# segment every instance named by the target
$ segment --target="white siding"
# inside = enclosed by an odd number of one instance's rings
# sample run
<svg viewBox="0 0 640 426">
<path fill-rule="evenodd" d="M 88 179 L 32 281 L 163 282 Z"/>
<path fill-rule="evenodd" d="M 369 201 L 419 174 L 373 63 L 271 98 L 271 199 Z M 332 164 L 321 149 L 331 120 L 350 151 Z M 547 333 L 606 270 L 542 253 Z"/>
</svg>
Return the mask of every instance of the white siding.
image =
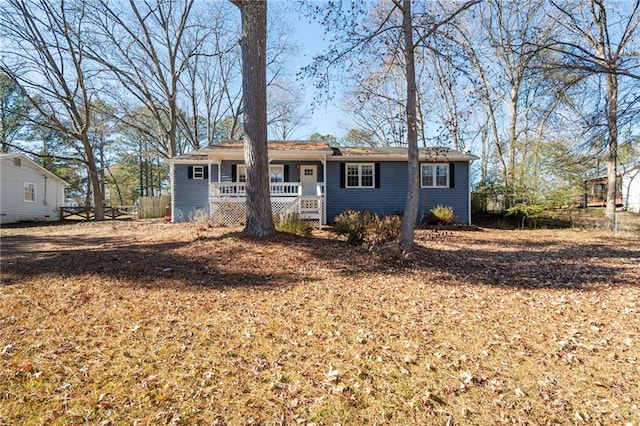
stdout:
<svg viewBox="0 0 640 426">
<path fill-rule="evenodd" d="M 22 160 L 20 166 L 15 165 L 15 157 L 2 158 L 0 162 L 0 223 L 9 223 L 21 221 L 54 221 L 59 219 L 58 207 L 63 205 L 64 197 L 64 185 L 57 179 L 50 177 L 45 178 L 44 169 L 34 168 L 28 161 Z M 35 202 L 24 202 L 24 182 L 35 183 Z"/>
<path fill-rule="evenodd" d="M 640 213 L 640 167 L 639 167 L 623 175 L 622 184 L 622 190 L 623 202 L 628 210 L 636 213 Z"/>
</svg>

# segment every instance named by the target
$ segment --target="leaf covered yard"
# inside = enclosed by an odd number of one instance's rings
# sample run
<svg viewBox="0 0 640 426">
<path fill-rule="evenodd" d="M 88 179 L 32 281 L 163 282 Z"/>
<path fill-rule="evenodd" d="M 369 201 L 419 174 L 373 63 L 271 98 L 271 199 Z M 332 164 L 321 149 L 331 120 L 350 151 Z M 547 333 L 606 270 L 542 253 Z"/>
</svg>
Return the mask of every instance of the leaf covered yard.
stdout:
<svg viewBox="0 0 640 426">
<path fill-rule="evenodd" d="M 613 235 L 584 231 L 417 231 L 417 248 L 402 261 L 381 260 L 348 244 L 329 231 L 316 231 L 310 239 L 281 233 L 270 239 L 251 238 L 229 229 L 199 229 L 189 224 L 163 224 L 152 221 L 2 229 L 2 285 L 0 289 L 0 424 L 460 424 L 639 424 L 640 418 L 640 248 L 637 234 Z"/>
</svg>

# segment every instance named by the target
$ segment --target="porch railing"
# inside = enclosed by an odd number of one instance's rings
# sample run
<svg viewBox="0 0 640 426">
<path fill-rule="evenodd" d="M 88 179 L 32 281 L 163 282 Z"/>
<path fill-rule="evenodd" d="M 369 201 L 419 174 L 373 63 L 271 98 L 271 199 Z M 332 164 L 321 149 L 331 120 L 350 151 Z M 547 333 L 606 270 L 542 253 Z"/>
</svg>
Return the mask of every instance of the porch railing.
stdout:
<svg viewBox="0 0 640 426">
<path fill-rule="evenodd" d="M 210 183 L 209 190 L 209 194 L 211 198 L 231 197 L 246 197 L 246 183 L 242 182 L 220 182 L 218 183 Z M 302 184 L 299 182 L 275 182 L 270 184 L 270 197 L 296 197 L 302 195 Z M 324 196 L 324 183 L 317 183 L 316 188 L 316 196 Z"/>
</svg>

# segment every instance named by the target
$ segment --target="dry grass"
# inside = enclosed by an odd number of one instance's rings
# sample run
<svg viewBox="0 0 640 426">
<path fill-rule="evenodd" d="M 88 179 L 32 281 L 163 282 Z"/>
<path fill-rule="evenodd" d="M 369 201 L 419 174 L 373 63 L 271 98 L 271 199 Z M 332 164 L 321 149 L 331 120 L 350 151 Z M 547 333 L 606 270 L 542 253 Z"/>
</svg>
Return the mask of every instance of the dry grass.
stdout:
<svg viewBox="0 0 640 426">
<path fill-rule="evenodd" d="M 418 231 L 418 246 L 408 259 L 395 263 L 382 262 L 324 232 L 315 231 L 312 239 L 280 234 L 271 239 L 249 238 L 231 230 L 145 222 L 87 224 L 2 230 L 2 285 L 0 289 L 0 424 L 394 424 L 640 424 L 640 249 L 637 235 L 614 236 L 584 231 L 459 231 L 446 234 Z"/>
</svg>

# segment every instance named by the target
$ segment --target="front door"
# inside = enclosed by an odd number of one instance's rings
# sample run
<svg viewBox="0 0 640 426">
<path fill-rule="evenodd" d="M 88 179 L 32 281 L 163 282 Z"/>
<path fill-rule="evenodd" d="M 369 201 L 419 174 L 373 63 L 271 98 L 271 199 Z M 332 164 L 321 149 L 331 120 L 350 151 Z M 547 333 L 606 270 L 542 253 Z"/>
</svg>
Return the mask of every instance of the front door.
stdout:
<svg viewBox="0 0 640 426">
<path fill-rule="evenodd" d="M 300 181 L 302 185 L 302 195 L 317 195 L 317 166 L 313 165 L 300 165 Z"/>
</svg>

